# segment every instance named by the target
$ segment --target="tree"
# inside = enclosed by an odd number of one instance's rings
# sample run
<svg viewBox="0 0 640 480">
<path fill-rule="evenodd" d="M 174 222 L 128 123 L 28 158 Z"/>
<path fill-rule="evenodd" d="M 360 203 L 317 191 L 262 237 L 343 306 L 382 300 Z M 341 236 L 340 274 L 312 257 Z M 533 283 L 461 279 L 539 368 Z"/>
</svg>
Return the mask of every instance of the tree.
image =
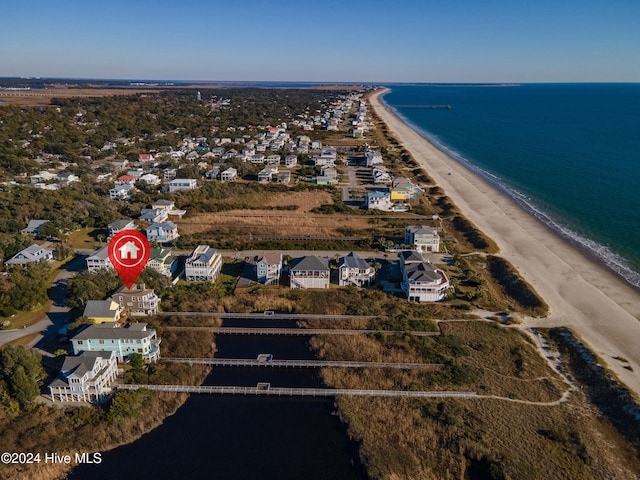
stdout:
<svg viewBox="0 0 640 480">
<path fill-rule="evenodd" d="M 55 250 L 56 259 L 61 261 L 66 259 L 72 256 L 74 252 L 72 247 L 67 243 L 62 243 L 58 244 Z"/>
<path fill-rule="evenodd" d="M 10 279 L 8 285 L 4 286 L 0 292 L 0 303 L 5 307 L 11 307 L 17 310 L 31 310 L 46 302 L 48 298 L 47 296 L 48 278 L 51 268 L 47 262 L 42 261 L 22 266 L 15 266 L 10 269 Z"/>
<path fill-rule="evenodd" d="M 69 306 L 83 308 L 88 300 L 102 300 L 115 291 L 122 284 L 115 271 L 103 269 L 94 273 L 86 271 L 76 275 L 67 281 L 67 289 L 69 293 Z"/>
<path fill-rule="evenodd" d="M 22 406 L 29 404 L 37 397 L 41 385 L 46 375 L 41 363 L 42 357 L 37 351 L 20 346 L 15 346 L 9 345 L 0 351 L 0 374 L 7 386 L 10 396 Z"/>
<path fill-rule="evenodd" d="M 45 238 L 54 237 L 58 237 L 59 233 L 60 233 L 57 227 L 50 221 L 49 221 L 40 226 L 38 230 L 38 234 Z"/>
<path fill-rule="evenodd" d="M 142 355 L 138 353 L 134 353 L 129 356 L 129 362 L 132 369 L 137 370 L 143 370 L 145 366 L 145 363 Z"/>
</svg>

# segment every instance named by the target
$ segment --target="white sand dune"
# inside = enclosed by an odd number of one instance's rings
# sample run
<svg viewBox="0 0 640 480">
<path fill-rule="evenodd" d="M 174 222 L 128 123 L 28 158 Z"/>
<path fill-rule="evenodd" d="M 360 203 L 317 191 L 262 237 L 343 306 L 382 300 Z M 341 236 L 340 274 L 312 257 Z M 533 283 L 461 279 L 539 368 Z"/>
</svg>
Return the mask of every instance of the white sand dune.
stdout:
<svg viewBox="0 0 640 480">
<path fill-rule="evenodd" d="M 425 171 L 445 192 L 467 217 L 498 244 L 501 255 L 512 263 L 526 280 L 531 283 L 550 306 L 550 316 L 542 319 L 526 319 L 526 324 L 533 327 L 564 326 L 571 328 L 598 354 L 607 365 L 635 394 L 640 394 L 640 293 L 626 282 L 567 243 L 505 195 L 435 147 L 426 139 L 409 127 L 389 108 L 379 100 L 385 89 L 373 94 L 370 99 L 371 105 L 397 138 L 412 154 Z M 633 371 L 623 368 L 624 363 L 614 357 L 627 359 Z"/>
</svg>

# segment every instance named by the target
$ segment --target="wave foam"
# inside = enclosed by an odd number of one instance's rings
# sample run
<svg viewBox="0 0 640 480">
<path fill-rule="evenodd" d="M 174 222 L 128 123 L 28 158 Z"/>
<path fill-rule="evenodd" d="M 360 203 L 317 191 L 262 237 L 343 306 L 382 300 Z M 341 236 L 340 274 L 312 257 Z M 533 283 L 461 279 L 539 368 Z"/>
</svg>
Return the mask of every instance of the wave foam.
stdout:
<svg viewBox="0 0 640 480">
<path fill-rule="evenodd" d="M 435 135 L 414 124 L 394 108 L 383 101 L 404 123 L 426 139 L 446 155 L 486 181 L 499 191 L 513 200 L 528 213 L 532 215 L 553 232 L 591 257 L 603 264 L 612 271 L 620 276 L 633 286 L 640 287 L 640 274 L 631 267 L 626 259 L 614 252 L 610 248 L 576 232 L 553 217 L 535 204 L 534 200 L 506 184 L 504 180 L 494 174 L 483 169 L 472 163 L 462 155 L 446 145 Z"/>
</svg>

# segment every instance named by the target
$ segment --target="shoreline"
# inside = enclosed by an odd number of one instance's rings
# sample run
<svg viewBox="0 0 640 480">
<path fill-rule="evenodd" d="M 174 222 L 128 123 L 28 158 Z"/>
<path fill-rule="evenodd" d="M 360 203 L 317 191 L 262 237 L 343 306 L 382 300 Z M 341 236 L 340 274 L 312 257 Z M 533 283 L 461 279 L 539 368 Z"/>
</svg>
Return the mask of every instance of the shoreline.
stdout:
<svg viewBox="0 0 640 480">
<path fill-rule="evenodd" d="M 551 216 L 534 204 L 529 202 L 524 195 L 511 187 L 499 177 L 470 162 L 462 156 L 451 150 L 445 145 L 437 141 L 432 134 L 414 124 L 382 99 L 381 103 L 405 124 L 424 138 L 434 147 L 451 159 L 457 162 L 472 173 L 479 177 L 495 189 L 507 197 L 530 215 L 534 217 L 550 231 L 568 244 L 615 275 L 617 275 L 640 293 L 640 273 L 633 269 L 632 265 L 620 255 L 612 251 L 607 247 L 573 231 L 569 228 L 564 226 Z M 598 253 L 604 251 L 604 255 Z"/>
<path fill-rule="evenodd" d="M 606 364 L 636 395 L 640 395 L 640 378 L 636 372 L 640 370 L 640 296 L 633 286 L 552 230 L 505 193 L 465 166 L 439 149 L 412 127 L 380 99 L 389 89 L 375 91 L 369 98 L 369 103 L 399 142 L 411 153 L 419 165 L 460 209 L 462 213 L 482 231 L 494 240 L 500 248 L 499 254 L 512 263 L 523 277 L 534 287 L 550 307 L 549 316 L 541 319 L 529 318 L 523 323 L 529 327 L 547 327 L 564 326 L 570 328 L 588 344 Z M 624 363 L 613 357 L 621 357 L 627 360 L 633 371 L 623 368 Z"/>
</svg>

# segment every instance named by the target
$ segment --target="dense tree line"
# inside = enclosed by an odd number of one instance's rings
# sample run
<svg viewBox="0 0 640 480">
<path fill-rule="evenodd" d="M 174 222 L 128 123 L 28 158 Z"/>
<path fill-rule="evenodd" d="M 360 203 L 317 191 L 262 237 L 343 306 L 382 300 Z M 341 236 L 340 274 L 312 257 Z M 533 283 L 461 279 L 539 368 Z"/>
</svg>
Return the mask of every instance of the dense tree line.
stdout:
<svg viewBox="0 0 640 480">
<path fill-rule="evenodd" d="M 48 301 L 47 290 L 49 283 L 49 275 L 52 267 L 46 262 L 38 262 L 20 266 L 11 266 L 9 279 L 0 283 L 0 314 L 8 317 L 14 314 L 19 310 L 32 310 Z"/>
<path fill-rule="evenodd" d="M 41 363 L 41 355 L 35 350 L 19 346 L 9 345 L 0 350 L 0 404 L 10 408 L 23 407 L 29 404 L 39 395 L 41 386 L 46 375 Z"/>
</svg>

